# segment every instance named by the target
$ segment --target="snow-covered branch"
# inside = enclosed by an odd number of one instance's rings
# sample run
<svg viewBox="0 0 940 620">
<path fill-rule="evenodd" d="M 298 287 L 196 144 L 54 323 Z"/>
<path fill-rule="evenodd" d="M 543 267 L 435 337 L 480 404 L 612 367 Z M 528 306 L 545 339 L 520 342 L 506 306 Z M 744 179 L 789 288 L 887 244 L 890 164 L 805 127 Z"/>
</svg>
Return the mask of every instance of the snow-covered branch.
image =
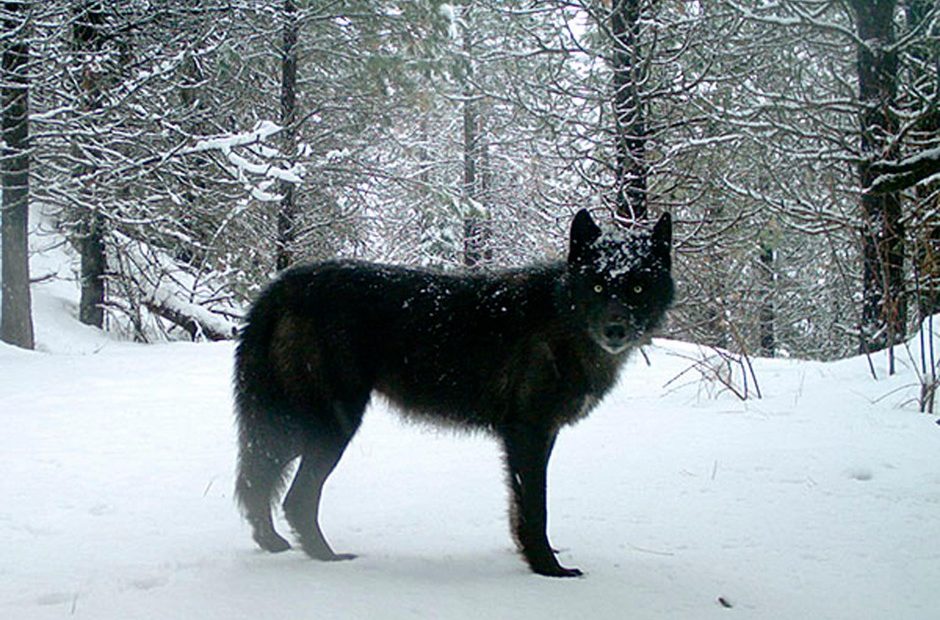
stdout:
<svg viewBox="0 0 940 620">
<path fill-rule="evenodd" d="M 935 147 L 897 161 L 879 161 L 872 164 L 870 170 L 876 176 L 867 191 L 873 194 L 885 194 L 910 188 L 916 185 L 940 179 L 940 147 Z"/>
</svg>

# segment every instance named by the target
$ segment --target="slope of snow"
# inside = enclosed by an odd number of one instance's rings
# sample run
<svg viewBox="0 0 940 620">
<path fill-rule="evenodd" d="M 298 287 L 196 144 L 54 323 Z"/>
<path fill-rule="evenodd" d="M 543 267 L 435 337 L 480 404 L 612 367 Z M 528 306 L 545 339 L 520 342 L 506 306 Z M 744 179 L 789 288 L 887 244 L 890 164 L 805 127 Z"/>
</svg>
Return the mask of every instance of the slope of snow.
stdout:
<svg viewBox="0 0 940 620">
<path fill-rule="evenodd" d="M 92 353 L 121 342 L 120 336 L 79 324 L 79 286 L 80 261 L 76 251 L 56 231 L 50 217 L 44 213 L 41 206 L 33 206 L 30 213 L 30 275 L 34 283 L 31 289 L 31 303 L 33 312 L 36 347 L 38 351 L 64 353 Z M 216 334 L 231 334 L 236 325 L 216 310 L 238 311 L 226 299 L 210 305 L 203 305 L 208 295 L 216 296 L 211 279 L 203 275 L 198 286 L 193 275 L 183 270 L 162 252 L 115 232 L 115 237 L 121 245 L 124 273 L 130 273 L 140 288 L 141 298 L 155 302 L 182 315 L 195 318 L 206 330 Z M 109 313 L 106 317 L 106 325 L 116 333 L 132 334 L 133 330 L 125 318 L 117 318 Z M 155 326 L 158 319 L 144 310 L 144 324 L 149 336 L 160 338 L 162 331 Z M 174 337 L 182 337 L 185 333 L 177 327 Z M 145 271 L 141 265 L 149 265 Z"/>
<path fill-rule="evenodd" d="M 62 353 L 91 353 L 118 341 L 108 333 L 78 323 L 79 301 L 79 261 L 77 255 L 61 236 L 47 232 L 50 227 L 38 207 L 30 211 L 30 278 L 37 282 L 31 286 L 31 303 L 33 312 L 36 347 L 38 351 Z"/>
<path fill-rule="evenodd" d="M 513 550 L 508 533 L 501 461 L 494 442 L 482 436 L 457 436 L 402 424 L 381 402 L 373 404 L 359 433 L 325 489 L 323 527 L 337 551 L 359 553 L 357 560 L 335 564 L 313 562 L 295 550 L 274 556 L 257 551 L 232 502 L 234 443 L 230 391 L 232 343 L 141 345 L 121 343 L 73 324 L 67 290 L 36 286 L 37 335 L 46 352 L 25 352 L 0 344 L 0 587 L 0 617 L 20 619 L 235 618 L 701 618 L 928 619 L 940 610 L 940 429 L 934 417 L 916 413 L 910 399 L 918 391 L 905 353 L 898 376 L 874 381 L 863 358 L 829 364 L 779 360 L 755 360 L 764 399 L 743 402 L 687 375 L 663 387 L 689 366 L 692 345 L 661 340 L 632 362 L 615 392 L 586 421 L 561 433 L 550 473 L 550 534 L 564 564 L 584 569 L 584 579 L 556 580 L 531 575 Z"/>
</svg>

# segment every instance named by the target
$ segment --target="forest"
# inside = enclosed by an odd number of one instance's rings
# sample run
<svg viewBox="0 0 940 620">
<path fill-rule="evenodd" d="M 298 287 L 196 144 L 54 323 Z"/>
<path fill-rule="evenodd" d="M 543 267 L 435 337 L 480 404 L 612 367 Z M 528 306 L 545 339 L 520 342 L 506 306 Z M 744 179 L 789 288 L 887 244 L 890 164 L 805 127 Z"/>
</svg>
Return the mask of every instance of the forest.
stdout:
<svg viewBox="0 0 940 620">
<path fill-rule="evenodd" d="M 471 618 L 727 619 L 768 618 L 924 620 L 940 610 L 940 407 L 940 0 L 6 0 L 0 3 L 0 184 L 2 188 L 0 251 L 0 618 L 46 619 Z M 474 297 L 419 283 L 422 306 L 369 278 L 343 288 L 330 279 L 306 280 L 272 302 L 268 283 L 290 281 L 293 266 L 337 257 L 415 268 L 357 267 L 358 273 L 406 273 L 415 281 L 499 282 Z M 605 345 L 569 290 L 666 320 L 631 352 L 609 346 L 626 335 L 623 315 Z M 280 450 L 275 476 L 302 480 L 280 503 L 270 477 L 242 476 L 245 453 L 270 460 Z M 455 432 L 428 424 L 438 408 L 492 415 L 489 429 Z M 311 561 L 302 546 L 322 524 L 338 562 Z M 623 261 L 564 261 L 576 240 L 595 254 L 621 247 Z M 245 433 L 248 406 L 266 402 L 271 429 Z M 288 535 L 283 546 L 255 544 L 258 523 Z M 262 307 L 288 308 L 268 341 Z M 235 498 L 254 488 L 271 492 L 254 494 L 254 513 L 241 514 Z M 657 234 L 598 234 L 665 221 Z M 239 368 L 255 325 L 256 367 Z M 317 397 L 345 379 L 355 397 Z M 400 373 L 369 384 L 368 364 Z M 524 530 L 542 555 L 526 566 Z M 394 400 L 398 384 L 432 397 Z M 669 267 L 676 287 L 670 310 L 664 284 Z M 587 263 L 612 279 L 586 282 Z M 277 400 L 277 390 L 309 400 Z"/>
<path fill-rule="evenodd" d="M 579 207 L 624 226 L 669 211 L 675 220 L 675 273 L 678 295 L 665 335 L 715 348 L 734 361 L 753 355 L 827 360 L 891 349 L 940 308 L 940 5 L 932 0 L 504 0 L 416 1 L 224 0 L 14 0 L 2 4 L 3 341 L 33 347 L 29 283 L 68 277 L 81 284 L 80 321 L 134 340 L 229 339 L 252 296 L 279 271 L 295 263 L 338 256 L 449 269 L 493 269 L 560 257 L 570 218 Z M 30 242 L 35 249 L 63 243 L 80 258 L 75 273 L 29 273 Z"/>
</svg>

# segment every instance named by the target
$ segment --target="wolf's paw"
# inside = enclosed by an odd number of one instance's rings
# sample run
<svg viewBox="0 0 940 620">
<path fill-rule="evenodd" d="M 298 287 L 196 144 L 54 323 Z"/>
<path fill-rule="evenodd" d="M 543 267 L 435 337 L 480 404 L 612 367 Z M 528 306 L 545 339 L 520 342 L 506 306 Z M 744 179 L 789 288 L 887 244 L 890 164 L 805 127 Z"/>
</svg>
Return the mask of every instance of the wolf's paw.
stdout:
<svg viewBox="0 0 940 620">
<path fill-rule="evenodd" d="M 583 572 L 577 568 L 568 568 L 558 565 L 543 567 L 533 567 L 534 572 L 540 575 L 551 577 L 559 577 L 564 578 L 579 577 L 583 576 Z"/>
<path fill-rule="evenodd" d="M 289 542 L 276 533 L 272 532 L 265 535 L 255 535 L 254 539 L 259 546 L 264 550 L 273 553 L 278 553 L 283 552 L 291 548 L 291 546 Z"/>
<path fill-rule="evenodd" d="M 312 552 L 305 550 L 308 556 L 319 561 L 330 562 L 336 562 L 353 560 L 357 557 L 355 554 L 347 553 L 335 553 L 331 551 L 325 552 L 321 550 L 317 550 L 316 552 Z"/>
<path fill-rule="evenodd" d="M 311 558 L 316 560 L 329 562 L 346 561 L 351 560 L 357 557 L 355 554 L 345 553 L 334 553 L 325 542 L 318 541 L 313 543 L 302 543 L 302 547 L 305 553 Z"/>
</svg>

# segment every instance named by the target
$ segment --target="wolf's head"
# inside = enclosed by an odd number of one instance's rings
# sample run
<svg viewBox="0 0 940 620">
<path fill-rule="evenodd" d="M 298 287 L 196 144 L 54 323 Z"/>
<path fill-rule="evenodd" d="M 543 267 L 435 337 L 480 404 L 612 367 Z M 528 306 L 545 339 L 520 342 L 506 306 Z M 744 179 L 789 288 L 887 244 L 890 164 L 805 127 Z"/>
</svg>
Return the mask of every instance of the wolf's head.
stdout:
<svg viewBox="0 0 940 620">
<path fill-rule="evenodd" d="M 674 287 L 671 275 L 671 219 L 668 213 L 663 214 L 651 230 L 634 229 L 603 233 L 586 210 L 582 209 L 575 217 L 571 226 L 568 262 L 568 275 L 574 309 L 586 323 L 588 334 L 606 351 L 617 354 L 640 342 L 660 324 L 673 298 Z"/>
</svg>

